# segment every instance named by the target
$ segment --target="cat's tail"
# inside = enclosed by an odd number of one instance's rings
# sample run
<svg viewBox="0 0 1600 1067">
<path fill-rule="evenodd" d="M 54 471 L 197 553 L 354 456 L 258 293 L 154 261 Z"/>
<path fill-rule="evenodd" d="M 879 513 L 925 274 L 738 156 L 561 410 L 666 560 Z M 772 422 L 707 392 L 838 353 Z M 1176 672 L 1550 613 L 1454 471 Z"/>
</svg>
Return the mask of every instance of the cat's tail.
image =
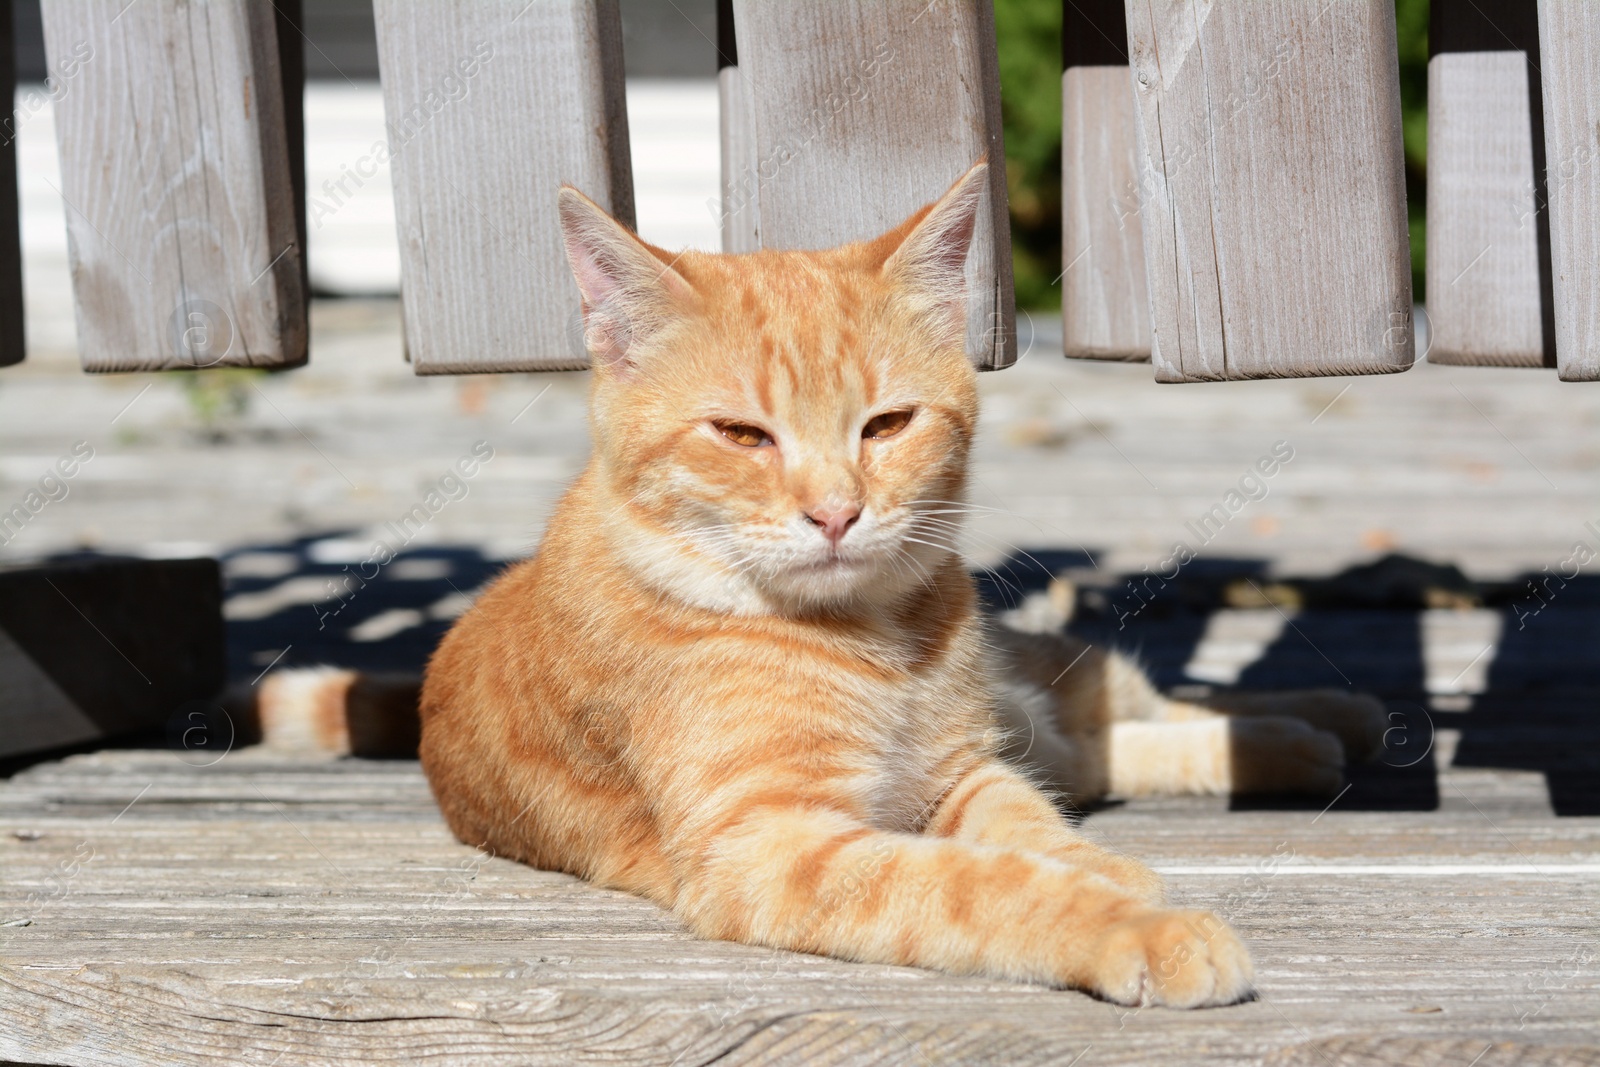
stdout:
<svg viewBox="0 0 1600 1067">
<path fill-rule="evenodd" d="M 273 672 L 247 690 L 234 691 L 228 701 L 230 713 L 235 716 L 242 738 L 256 739 L 269 750 L 300 755 L 357 756 L 377 758 L 415 758 L 421 736 L 418 703 L 421 681 L 419 675 L 371 674 L 331 667 L 289 669 Z"/>
</svg>

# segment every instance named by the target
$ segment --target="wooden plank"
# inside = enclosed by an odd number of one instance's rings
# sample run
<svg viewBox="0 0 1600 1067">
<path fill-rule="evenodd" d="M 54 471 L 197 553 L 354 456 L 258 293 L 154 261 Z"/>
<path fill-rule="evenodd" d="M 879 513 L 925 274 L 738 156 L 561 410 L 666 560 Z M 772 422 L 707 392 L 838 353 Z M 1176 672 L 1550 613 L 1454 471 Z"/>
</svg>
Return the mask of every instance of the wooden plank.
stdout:
<svg viewBox="0 0 1600 1067">
<path fill-rule="evenodd" d="M 273 7 L 283 105 L 283 123 L 290 182 L 293 193 L 296 232 L 299 236 L 301 287 L 308 300 L 310 296 L 306 187 L 306 146 L 304 113 L 305 51 L 311 42 L 305 32 L 302 0 L 271 0 Z"/>
<path fill-rule="evenodd" d="M 1563 381 L 1600 381 L 1600 100 L 1594 89 L 1600 82 L 1600 5 L 1589 0 L 1539 0 L 1539 14 L 1554 303 L 1558 374 Z"/>
<path fill-rule="evenodd" d="M 1067 1 L 1063 6 L 1063 84 L 1062 201 L 1063 239 L 1062 308 L 1064 353 L 1067 357 L 1124 361 L 1150 360 L 1150 323 L 1142 228 L 1139 214 L 1137 116 L 1126 50 L 1126 21 L 1122 0 Z"/>
<path fill-rule="evenodd" d="M 1432 340 L 1428 360 L 1443 364 L 1545 366 L 1545 340 L 1542 321 L 1540 263 L 1526 54 L 1518 51 L 1488 51 L 1437 55 L 1429 63 L 1427 303 Z"/>
<path fill-rule="evenodd" d="M 1004 368 L 1015 360 L 1016 343 L 995 35 L 991 0 L 932 5 L 923 0 L 843 0 L 839 3 L 778 5 L 752 0 L 733 0 L 739 69 L 747 84 L 754 120 L 759 192 L 755 204 L 759 243 L 770 248 L 821 248 L 878 235 L 936 197 L 983 155 L 991 161 L 988 203 L 982 208 L 967 265 L 969 357 L 982 369 Z"/>
<path fill-rule="evenodd" d="M 307 356 L 306 293 L 285 122 L 284 93 L 274 8 L 264 0 L 198 5 L 172 0 L 61 0 L 42 9 L 51 67 L 78 66 L 72 87 L 55 105 L 82 361 L 86 370 L 97 372 L 231 366 L 285 367 L 301 365 Z"/>
<path fill-rule="evenodd" d="M 156 561 L 115 560 L 0 571 L 0 758 L 163 726 L 186 704 L 219 695 L 225 672 L 220 569 L 213 560 Z"/>
<path fill-rule="evenodd" d="M 11 0 L 0 0 L 0 87 L 7 95 L 4 121 L 0 123 L 0 367 L 21 362 L 25 354 L 25 342 L 19 216 L 16 164 L 16 123 L 11 111 L 11 98 L 16 82 L 12 25 Z"/>
<path fill-rule="evenodd" d="M 1348 1035 L 1308 1042 L 1278 1051 L 1262 1060 L 1261 1067 L 1435 1067 L 1457 1067 L 1464 1063 L 1477 1067 L 1600 1067 L 1600 1049 L 1559 1045 L 1528 1046 L 1509 1042 L 1486 1042 L 1474 1039 L 1424 1038 L 1386 1039 L 1365 1035 Z"/>
<path fill-rule="evenodd" d="M 1555 366 L 1555 340 L 1550 285 L 1548 215 L 1545 211 L 1543 120 L 1536 8 L 1525 0 L 1436 0 L 1430 11 L 1430 38 L 1427 197 L 1427 303 L 1431 336 L 1428 359 L 1439 364 Z"/>
<path fill-rule="evenodd" d="M 616 0 L 578 0 L 512 5 L 487 0 L 447 5 L 378 0 L 375 6 L 399 234 L 407 352 L 418 375 L 575 369 L 587 366 L 577 288 L 572 281 L 559 235 L 556 193 L 563 182 L 576 186 L 631 226 L 633 209 L 619 18 Z"/>
<path fill-rule="evenodd" d="M 1538 776 L 1440 769 L 1442 809 L 1430 811 L 1290 811 L 1227 812 L 1223 799 L 1138 801 L 1087 817 L 1086 832 L 1164 869 L 1185 906 L 1222 908 L 1253 946 L 1262 1000 L 1202 1012 L 1118 1009 L 1076 993 L 699 940 L 651 903 L 476 852 L 450 839 L 415 761 L 298 762 L 243 749 L 206 768 L 186 764 L 181 753 L 116 750 L 36 766 L 0 785 L 0 1060 L 78 1065 L 448 1062 L 454 1064 L 886 1063 L 1049 1064 L 1118 1064 L 1300 1062 L 1298 1045 L 1345 1035 L 1410 1043 L 1413 1064 L 1463 1066 L 1493 1041 L 1486 1063 L 1586 1062 L 1535 1058 L 1545 1046 L 1595 1047 L 1592 862 L 1600 835 L 1594 819 L 1560 819 L 1504 804 L 1502 782 Z M 1471 1055 L 1421 1046 L 1445 1038 L 1478 1041 Z"/>
<path fill-rule="evenodd" d="M 727 65 L 718 70 L 722 180 L 720 218 L 723 251 L 729 253 L 746 253 L 758 250 L 761 246 L 758 233 L 760 180 L 749 85 L 737 65 Z"/>
<path fill-rule="evenodd" d="M 1157 381 L 1172 382 L 1395 372 L 1413 363 L 1410 281 L 1394 15 L 1386 5 L 1301 0 L 1267 5 L 1211 4 L 1197 0 L 1126 0 L 1145 174 L 1141 200 L 1153 324 L 1153 358 Z"/>
<path fill-rule="evenodd" d="M 733 0 L 717 0 L 717 23 L 718 76 L 721 162 L 721 201 L 719 215 L 723 252 L 746 253 L 761 248 L 758 234 L 759 156 L 755 137 L 754 118 L 749 87 L 738 66 L 736 33 L 734 29 Z"/>
</svg>

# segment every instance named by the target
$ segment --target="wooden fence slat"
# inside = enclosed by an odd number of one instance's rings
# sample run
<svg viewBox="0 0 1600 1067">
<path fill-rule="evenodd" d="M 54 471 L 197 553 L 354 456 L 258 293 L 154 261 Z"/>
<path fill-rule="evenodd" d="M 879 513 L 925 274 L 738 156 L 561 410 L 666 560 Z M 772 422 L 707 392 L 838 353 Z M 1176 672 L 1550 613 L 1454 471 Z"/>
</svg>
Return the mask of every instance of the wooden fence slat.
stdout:
<svg viewBox="0 0 1600 1067">
<path fill-rule="evenodd" d="M 1426 269 L 1431 363 L 1542 367 L 1545 341 L 1541 321 L 1540 263 L 1526 55 L 1519 51 L 1485 51 L 1436 55 L 1429 64 L 1428 192 Z"/>
<path fill-rule="evenodd" d="M 1543 126 L 1536 8 L 1526 0 L 1433 0 L 1430 33 L 1426 264 L 1431 363 L 1552 367 L 1556 365 L 1550 285 L 1548 216 L 1543 209 Z"/>
<path fill-rule="evenodd" d="M 756 133 L 755 206 L 760 244 L 774 248 L 820 248 L 877 235 L 938 196 L 983 154 L 991 161 L 988 204 L 981 213 L 968 261 L 969 311 L 968 354 L 981 369 L 1003 368 L 1015 360 L 1015 332 L 996 44 L 991 0 L 931 4 L 924 0 L 839 0 L 827 3 L 786 4 L 733 0 L 740 75 L 747 84 Z"/>
<path fill-rule="evenodd" d="M 723 252 L 744 254 L 761 248 L 758 234 L 759 210 L 758 155 L 749 85 L 736 64 L 721 67 L 718 73 L 721 156 L 721 185 L 722 199 L 719 217 Z"/>
<path fill-rule="evenodd" d="M 1062 304 L 1064 353 L 1067 357 L 1142 362 L 1150 360 L 1150 317 L 1142 228 L 1139 217 L 1137 115 L 1126 49 L 1127 33 L 1123 0 L 1065 0 L 1063 5 Z"/>
<path fill-rule="evenodd" d="M 1600 381 L 1600 94 L 1600 4 L 1590 0 L 1538 0 L 1540 34 L 1557 360 L 1559 377 L 1565 381 Z"/>
<path fill-rule="evenodd" d="M 1296 0 L 1270 4 L 1205 3 L 1201 0 L 1126 0 L 1142 149 L 1141 208 L 1153 323 L 1152 353 L 1157 381 L 1172 382 L 1395 372 L 1411 367 L 1414 350 L 1394 13 L 1385 4 Z"/>
<path fill-rule="evenodd" d="M 307 337 L 303 252 L 289 156 L 275 9 L 268 0 L 198 5 L 177 0 L 53 0 L 42 7 L 47 50 L 52 69 L 75 68 L 71 89 L 56 100 L 55 109 L 81 357 L 86 370 L 100 372 L 231 366 L 288 367 L 305 362 Z"/>
<path fill-rule="evenodd" d="M 510 5 L 489 0 L 444 4 L 376 0 L 375 10 L 401 256 L 404 330 L 413 368 L 418 375 L 572 369 L 586 367 L 578 290 L 571 277 L 558 231 L 557 190 L 570 182 L 631 226 L 634 214 L 617 0 L 554 0 Z"/>
<path fill-rule="evenodd" d="M 308 300 L 310 295 L 306 191 L 306 147 L 304 113 L 305 49 L 309 40 L 304 31 L 303 0 L 271 0 L 274 12 L 283 103 L 283 120 L 291 186 L 293 191 L 296 231 L 300 236 L 300 264 L 302 289 Z"/>
<path fill-rule="evenodd" d="M 0 85 L 6 92 L 5 120 L 0 123 L 0 366 L 15 364 L 24 359 L 25 345 L 18 196 L 16 167 L 15 119 L 11 111 L 11 94 L 16 83 L 11 4 L 10 0 L 0 0 Z"/>
<path fill-rule="evenodd" d="M 734 29 L 732 0 L 717 0 L 717 32 L 720 146 L 721 150 L 721 202 L 719 217 L 723 251 L 729 253 L 744 253 L 757 250 L 760 246 L 757 230 L 758 158 L 749 88 L 738 66 L 736 35 Z"/>
</svg>

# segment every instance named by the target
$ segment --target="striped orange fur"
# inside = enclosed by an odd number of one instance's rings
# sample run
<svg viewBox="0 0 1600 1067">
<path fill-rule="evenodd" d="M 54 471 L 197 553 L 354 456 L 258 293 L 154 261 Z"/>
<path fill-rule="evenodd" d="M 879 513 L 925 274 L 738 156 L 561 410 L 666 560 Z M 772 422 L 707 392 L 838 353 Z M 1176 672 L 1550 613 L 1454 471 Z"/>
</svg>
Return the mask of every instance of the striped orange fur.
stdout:
<svg viewBox="0 0 1600 1067">
<path fill-rule="evenodd" d="M 1114 776 L 1083 754 L 1098 746 L 1172 762 L 1159 742 L 1114 737 L 1121 725 L 1208 729 L 1215 712 L 1163 702 L 1129 663 L 1095 653 L 1065 678 L 1051 678 L 1073 651 L 1042 638 L 986 632 L 952 536 L 978 413 L 975 375 L 964 354 L 962 270 L 985 181 L 980 163 L 936 202 L 881 238 L 825 251 L 673 255 L 643 243 L 571 188 L 561 192 L 561 217 L 593 355 L 592 460 L 552 515 L 537 555 L 502 576 L 446 636 L 428 666 L 421 698 L 423 764 L 450 827 L 466 843 L 653 899 L 703 935 L 836 956 L 1078 987 L 1118 1002 L 1196 1006 L 1234 1002 L 1251 992 L 1251 961 L 1237 935 L 1212 913 L 1165 908 L 1160 880 L 1143 865 L 1081 836 L 1034 781 L 1004 759 L 1008 699 L 996 681 L 997 641 L 1029 694 L 1051 697 L 1057 786 L 1086 796 L 1105 792 Z M 1326 770 L 1330 736 L 1300 726 L 1308 767 Z M 1213 778 L 1205 788 L 1229 788 L 1227 754 L 1211 754 Z"/>
</svg>

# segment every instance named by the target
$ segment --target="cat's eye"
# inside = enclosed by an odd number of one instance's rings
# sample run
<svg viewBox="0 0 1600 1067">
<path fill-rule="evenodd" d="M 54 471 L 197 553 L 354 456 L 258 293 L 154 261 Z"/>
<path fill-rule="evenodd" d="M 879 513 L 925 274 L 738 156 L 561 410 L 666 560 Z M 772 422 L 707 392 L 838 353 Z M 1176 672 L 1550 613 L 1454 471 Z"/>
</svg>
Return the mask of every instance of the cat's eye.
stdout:
<svg viewBox="0 0 1600 1067">
<path fill-rule="evenodd" d="M 914 409 L 901 409 L 880 414 L 867 421 L 862 430 L 862 438 L 879 440 L 893 437 L 904 429 L 912 419 Z"/>
<path fill-rule="evenodd" d="M 722 435 L 734 443 L 744 447 L 759 447 L 773 443 L 771 436 L 761 428 L 748 424 L 732 421 L 720 420 L 712 423 Z"/>
</svg>

